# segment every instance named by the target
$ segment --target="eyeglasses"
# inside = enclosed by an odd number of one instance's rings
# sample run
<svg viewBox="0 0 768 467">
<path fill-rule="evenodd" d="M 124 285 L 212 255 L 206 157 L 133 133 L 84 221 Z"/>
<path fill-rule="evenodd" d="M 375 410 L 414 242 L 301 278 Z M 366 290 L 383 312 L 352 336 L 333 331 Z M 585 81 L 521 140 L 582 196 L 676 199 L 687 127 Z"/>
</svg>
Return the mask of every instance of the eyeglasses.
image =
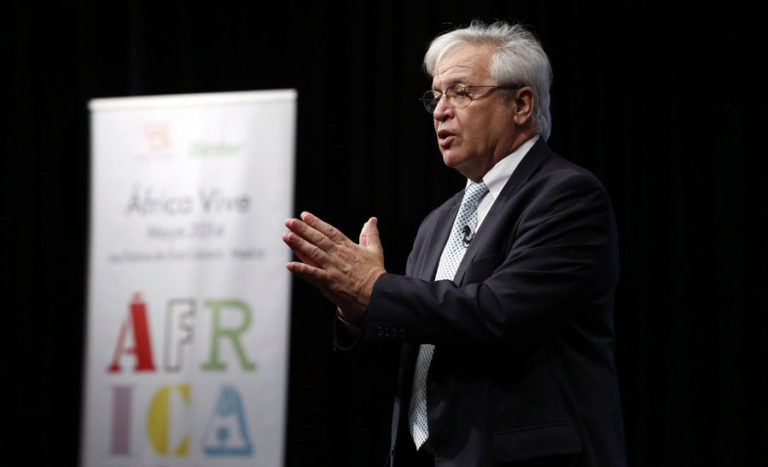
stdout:
<svg viewBox="0 0 768 467">
<path fill-rule="evenodd" d="M 445 96 L 452 107 L 460 109 L 469 105 L 473 98 L 469 90 L 473 88 L 517 89 L 522 86 L 516 85 L 466 85 L 458 83 L 453 86 L 446 89 L 445 91 L 431 90 L 426 91 L 420 100 L 422 101 L 426 110 L 430 113 L 434 112 L 441 98 Z"/>
</svg>

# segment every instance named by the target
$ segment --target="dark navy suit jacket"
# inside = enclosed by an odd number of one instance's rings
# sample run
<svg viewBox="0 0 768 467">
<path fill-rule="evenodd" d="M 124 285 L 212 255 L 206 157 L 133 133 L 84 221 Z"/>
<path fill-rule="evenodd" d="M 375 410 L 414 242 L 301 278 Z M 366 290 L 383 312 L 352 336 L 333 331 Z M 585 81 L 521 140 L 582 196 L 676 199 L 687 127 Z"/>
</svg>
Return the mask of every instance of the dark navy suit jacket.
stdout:
<svg viewBox="0 0 768 467">
<path fill-rule="evenodd" d="M 436 346 L 428 377 L 427 399 L 430 440 L 438 467 L 492 466 L 550 455 L 574 455 L 575 466 L 625 466 L 623 428 L 614 359 L 613 296 L 618 276 L 618 256 L 615 223 L 608 195 L 594 175 L 558 156 L 540 139 L 523 159 L 490 209 L 471 243 L 453 281 L 433 281 L 437 266 L 464 192 L 460 192 L 426 217 L 420 228 L 407 264 L 406 276 L 386 274 L 377 279 L 371 298 L 365 330 L 366 339 L 402 342 L 398 395 L 394 406 L 391 465 L 398 467 L 396 439 L 407 439 L 407 417 L 417 345 L 430 342 Z"/>
</svg>

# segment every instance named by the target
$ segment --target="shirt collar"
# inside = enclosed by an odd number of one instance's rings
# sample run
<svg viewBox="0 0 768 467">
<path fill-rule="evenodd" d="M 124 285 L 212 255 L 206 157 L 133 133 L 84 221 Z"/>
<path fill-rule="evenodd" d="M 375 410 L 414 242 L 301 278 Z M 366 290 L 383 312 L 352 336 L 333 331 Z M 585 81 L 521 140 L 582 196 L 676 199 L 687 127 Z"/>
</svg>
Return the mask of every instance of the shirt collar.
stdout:
<svg viewBox="0 0 768 467">
<path fill-rule="evenodd" d="M 539 138 L 538 133 L 523 143 L 513 152 L 496 163 L 485 175 L 482 180 L 488 188 L 492 199 L 496 199 L 522 159 Z M 467 186 L 472 182 L 468 178 Z"/>
</svg>

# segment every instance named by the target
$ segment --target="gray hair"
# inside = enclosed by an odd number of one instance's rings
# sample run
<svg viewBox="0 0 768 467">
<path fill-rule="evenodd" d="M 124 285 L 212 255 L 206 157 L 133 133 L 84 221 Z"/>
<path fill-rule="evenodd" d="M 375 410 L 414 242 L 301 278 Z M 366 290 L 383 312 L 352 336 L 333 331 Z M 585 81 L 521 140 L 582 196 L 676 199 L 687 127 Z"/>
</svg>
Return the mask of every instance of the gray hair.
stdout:
<svg viewBox="0 0 768 467">
<path fill-rule="evenodd" d="M 480 21 L 474 21 L 467 27 L 447 32 L 437 37 L 432 41 L 424 58 L 424 66 L 429 75 L 433 77 L 437 65 L 446 52 L 457 46 L 467 44 L 491 44 L 498 47 L 493 57 L 488 72 L 498 85 L 526 85 L 532 88 L 535 100 L 533 115 L 533 122 L 538 132 L 545 141 L 551 134 L 550 89 L 552 74 L 549 60 L 540 43 L 533 34 L 521 25 L 517 24 L 511 25 L 502 21 L 487 25 Z"/>
</svg>

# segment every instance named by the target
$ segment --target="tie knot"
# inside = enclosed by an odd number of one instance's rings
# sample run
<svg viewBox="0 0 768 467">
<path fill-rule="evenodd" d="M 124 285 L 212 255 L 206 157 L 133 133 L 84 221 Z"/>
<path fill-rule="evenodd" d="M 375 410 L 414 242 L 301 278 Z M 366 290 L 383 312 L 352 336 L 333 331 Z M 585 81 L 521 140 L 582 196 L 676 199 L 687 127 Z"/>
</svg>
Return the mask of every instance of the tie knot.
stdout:
<svg viewBox="0 0 768 467">
<path fill-rule="evenodd" d="M 482 198 L 489 190 L 486 184 L 482 181 L 478 183 L 472 182 L 466 187 L 464 197 L 462 204 L 465 204 L 469 206 L 476 206 Z"/>
</svg>

